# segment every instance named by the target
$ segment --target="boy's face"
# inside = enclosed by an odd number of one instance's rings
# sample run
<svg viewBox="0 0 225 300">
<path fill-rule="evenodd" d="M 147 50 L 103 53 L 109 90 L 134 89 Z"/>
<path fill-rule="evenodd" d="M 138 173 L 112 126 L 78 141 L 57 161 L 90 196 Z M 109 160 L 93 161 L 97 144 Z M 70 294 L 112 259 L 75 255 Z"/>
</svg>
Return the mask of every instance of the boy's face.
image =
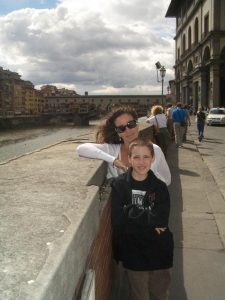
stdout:
<svg viewBox="0 0 225 300">
<path fill-rule="evenodd" d="M 133 175 L 139 176 L 143 176 L 148 174 L 147 173 L 149 170 L 154 159 L 154 157 L 152 157 L 151 153 L 148 147 L 146 146 L 136 146 L 132 149 L 132 153 L 130 157 L 129 155 L 129 162 L 131 166 L 133 169 Z"/>
</svg>

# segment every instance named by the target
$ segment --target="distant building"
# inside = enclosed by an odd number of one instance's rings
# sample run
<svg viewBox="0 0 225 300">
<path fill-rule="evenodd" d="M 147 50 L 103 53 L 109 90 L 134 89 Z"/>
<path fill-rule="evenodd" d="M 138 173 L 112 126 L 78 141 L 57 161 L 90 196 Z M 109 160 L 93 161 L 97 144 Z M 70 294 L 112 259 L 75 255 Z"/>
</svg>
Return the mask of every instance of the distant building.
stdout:
<svg viewBox="0 0 225 300">
<path fill-rule="evenodd" d="M 9 71 L 10 70 L 4 70 L 1 66 L 0 68 L 0 112 L 2 113 L 9 112 L 13 112 L 14 110 L 14 94 L 18 95 L 19 92 L 20 94 L 19 88 L 15 87 L 21 79 L 19 78 L 21 77 L 18 73 Z"/>
<path fill-rule="evenodd" d="M 70 90 L 65 88 L 60 88 L 60 89 L 53 85 L 43 85 L 40 90 L 42 94 L 44 97 L 49 96 L 71 96 L 78 95 L 74 90 Z"/>
<path fill-rule="evenodd" d="M 225 1 L 219 0 L 186 0 L 182 1 L 178 0 L 172 0 L 167 10 L 166 17 L 176 17 L 176 34 L 175 38 L 176 48 L 175 74 L 176 94 L 176 100 L 186 104 L 192 105 L 196 111 L 199 104 L 206 107 L 221 106 L 225 106 Z"/>
<path fill-rule="evenodd" d="M 5 70 L 0 66 L 0 115 L 11 115 L 16 114 L 14 115 L 25 114 L 38 114 L 42 113 L 43 109 L 43 98 L 39 91 L 35 90 L 32 82 L 28 81 L 22 80 L 20 75 L 18 73 L 9 71 L 10 70 Z"/>
<path fill-rule="evenodd" d="M 44 98 L 40 91 L 36 90 L 31 82 L 27 81 L 23 83 L 23 89 L 24 97 L 23 95 L 25 106 L 25 114 L 37 115 L 43 113 L 44 109 Z"/>
</svg>

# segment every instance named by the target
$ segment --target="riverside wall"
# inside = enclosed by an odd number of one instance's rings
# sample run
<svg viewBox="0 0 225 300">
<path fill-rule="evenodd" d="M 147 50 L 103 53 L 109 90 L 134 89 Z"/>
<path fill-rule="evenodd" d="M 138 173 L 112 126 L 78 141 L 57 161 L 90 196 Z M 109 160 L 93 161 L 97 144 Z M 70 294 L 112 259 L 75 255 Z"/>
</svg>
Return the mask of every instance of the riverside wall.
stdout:
<svg viewBox="0 0 225 300">
<path fill-rule="evenodd" d="M 63 114 L 54 114 L 32 115 L 20 115 L 9 117 L 4 117 L 0 116 L 0 130 L 8 129 L 13 128 L 28 128 L 51 125 L 57 125 L 61 124 L 72 123 L 75 125 L 89 125 L 89 115 L 85 114 L 79 114 L 71 113 L 65 114 L 61 113 Z"/>
</svg>

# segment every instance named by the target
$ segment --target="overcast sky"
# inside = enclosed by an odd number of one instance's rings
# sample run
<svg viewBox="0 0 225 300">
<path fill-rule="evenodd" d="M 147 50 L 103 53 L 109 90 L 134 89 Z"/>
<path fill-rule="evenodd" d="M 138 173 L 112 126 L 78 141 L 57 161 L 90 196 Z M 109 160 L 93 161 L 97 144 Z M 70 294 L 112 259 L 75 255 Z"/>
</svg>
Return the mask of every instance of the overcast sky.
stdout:
<svg viewBox="0 0 225 300">
<path fill-rule="evenodd" d="M 84 94 L 85 90 L 90 94 L 161 94 L 161 84 L 157 82 L 155 63 L 159 60 L 167 70 L 165 80 L 165 94 L 168 81 L 174 79 L 175 41 L 174 43 L 175 29 L 175 19 L 164 18 L 171 0 L 166 0 L 42 0 L 38 1 L 32 0 L 0 0 L 0 66 L 11 71 L 19 72 L 23 80 L 30 80 L 38 89 L 41 85 L 50 84 L 75 90 L 78 94 Z"/>
</svg>

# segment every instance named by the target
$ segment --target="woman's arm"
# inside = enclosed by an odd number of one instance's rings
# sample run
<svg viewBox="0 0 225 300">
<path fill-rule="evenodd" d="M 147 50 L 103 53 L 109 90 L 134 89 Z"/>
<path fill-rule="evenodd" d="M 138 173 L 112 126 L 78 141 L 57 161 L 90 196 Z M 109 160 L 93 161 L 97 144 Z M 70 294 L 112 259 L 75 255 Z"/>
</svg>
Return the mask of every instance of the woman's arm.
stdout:
<svg viewBox="0 0 225 300">
<path fill-rule="evenodd" d="M 85 143 L 78 146 L 77 149 L 79 156 L 81 156 L 94 159 L 99 159 L 107 162 L 108 164 L 108 169 L 107 178 L 116 177 L 120 174 L 122 169 L 122 172 L 126 172 L 128 168 L 127 167 L 122 160 L 118 159 L 120 150 L 120 144 L 109 144 L 105 143 L 101 144 L 87 143 Z"/>
<path fill-rule="evenodd" d="M 79 155 L 80 156 L 81 156 L 94 159 L 98 159 L 106 161 L 108 163 L 113 164 L 114 161 L 117 157 L 119 149 L 119 145 L 113 145 L 105 143 L 103 144 L 87 143 L 83 143 L 85 144 L 82 144 L 77 147 L 77 151 Z"/>
<path fill-rule="evenodd" d="M 151 169 L 158 178 L 165 182 L 167 186 L 171 184 L 171 175 L 169 167 L 167 163 L 164 155 L 161 149 L 158 145 L 154 144 L 153 144 L 155 155 L 155 159 L 151 166 Z"/>
</svg>

